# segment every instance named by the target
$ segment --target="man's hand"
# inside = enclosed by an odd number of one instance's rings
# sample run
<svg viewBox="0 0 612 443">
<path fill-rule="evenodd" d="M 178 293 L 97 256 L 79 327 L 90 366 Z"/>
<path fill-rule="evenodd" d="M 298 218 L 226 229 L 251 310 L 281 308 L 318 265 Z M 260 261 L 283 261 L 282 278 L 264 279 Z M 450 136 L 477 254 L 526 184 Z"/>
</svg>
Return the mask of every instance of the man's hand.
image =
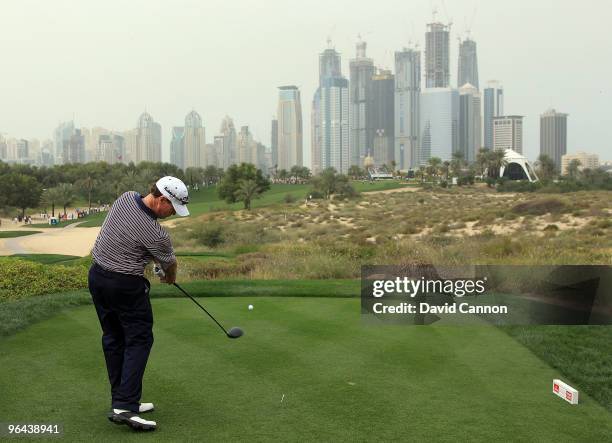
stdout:
<svg viewBox="0 0 612 443">
<path fill-rule="evenodd" d="M 160 282 L 163 282 L 169 284 L 174 284 L 176 279 L 177 266 L 177 262 L 175 262 L 164 271 L 160 264 L 156 263 L 154 267 L 154 273 L 160 278 Z"/>
<path fill-rule="evenodd" d="M 165 275 L 160 278 L 160 281 L 169 284 L 174 284 L 176 280 L 177 266 L 177 262 L 174 262 L 173 264 L 168 267 L 165 271 Z"/>
</svg>

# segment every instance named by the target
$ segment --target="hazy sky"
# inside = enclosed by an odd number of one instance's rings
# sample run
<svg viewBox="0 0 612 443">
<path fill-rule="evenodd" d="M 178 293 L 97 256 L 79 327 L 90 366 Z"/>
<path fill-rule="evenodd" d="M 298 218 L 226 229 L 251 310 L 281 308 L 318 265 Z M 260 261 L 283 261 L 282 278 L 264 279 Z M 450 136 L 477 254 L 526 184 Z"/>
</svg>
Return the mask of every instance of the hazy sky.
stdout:
<svg viewBox="0 0 612 443">
<path fill-rule="evenodd" d="M 612 21 L 612 3 L 608 0 L 449 0 L 445 2 L 426 0 L 380 0 L 375 2 L 354 0 L 176 1 L 124 1 L 20 0 L 0 4 L 0 45 L 2 57 L 0 68 L 0 131 L 15 137 L 49 139 L 59 121 L 73 118 L 78 126 L 123 130 L 134 127 L 144 108 L 162 125 L 163 158 L 168 161 L 171 126 L 183 126 L 185 115 L 193 108 L 202 115 L 208 143 L 218 132 L 223 115 L 231 115 L 237 127 L 248 124 L 257 140 L 270 145 L 270 120 L 276 113 L 278 85 L 295 84 L 301 88 L 306 166 L 310 164 L 310 104 L 318 82 L 318 54 L 325 48 L 328 34 L 342 57 L 343 74 L 348 77 L 348 60 L 354 57 L 357 34 L 361 33 L 377 66 L 393 68 L 393 52 L 416 40 L 424 50 L 425 25 L 432 20 L 432 5 L 438 4 L 438 19 L 454 21 L 451 37 L 451 84 L 456 85 L 458 45 L 457 38 L 471 21 L 472 36 L 477 41 L 481 90 L 491 78 L 501 81 L 505 89 L 505 113 L 524 115 L 524 152 L 533 160 L 539 152 L 539 114 L 551 107 L 568 114 L 568 152 L 584 151 L 598 153 L 602 160 L 612 160 L 612 38 L 608 29 Z"/>
</svg>

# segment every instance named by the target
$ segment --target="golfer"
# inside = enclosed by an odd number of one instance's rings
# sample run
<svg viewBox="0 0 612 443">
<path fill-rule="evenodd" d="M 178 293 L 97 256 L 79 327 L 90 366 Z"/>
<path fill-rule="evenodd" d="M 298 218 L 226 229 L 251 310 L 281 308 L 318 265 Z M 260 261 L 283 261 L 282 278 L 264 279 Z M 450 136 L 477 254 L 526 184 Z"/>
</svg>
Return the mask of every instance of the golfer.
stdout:
<svg viewBox="0 0 612 443">
<path fill-rule="evenodd" d="M 103 224 L 92 251 L 93 263 L 89 272 L 89 288 L 102 329 L 102 343 L 111 389 L 111 411 L 108 416 L 110 421 L 140 430 L 154 430 L 157 422 L 141 418 L 139 414 L 154 410 L 153 403 L 140 403 L 143 377 L 153 340 L 152 328 L 153 318 L 149 295 L 150 283 L 144 276 L 145 266 L 153 260 L 165 270 L 164 282 L 171 284 L 176 280 L 177 262 L 169 236 L 157 220 L 173 215 L 187 216 L 188 191 L 183 182 L 175 177 L 166 176 L 157 181 L 145 198 L 133 191 L 124 193 L 113 204 Z"/>
</svg>

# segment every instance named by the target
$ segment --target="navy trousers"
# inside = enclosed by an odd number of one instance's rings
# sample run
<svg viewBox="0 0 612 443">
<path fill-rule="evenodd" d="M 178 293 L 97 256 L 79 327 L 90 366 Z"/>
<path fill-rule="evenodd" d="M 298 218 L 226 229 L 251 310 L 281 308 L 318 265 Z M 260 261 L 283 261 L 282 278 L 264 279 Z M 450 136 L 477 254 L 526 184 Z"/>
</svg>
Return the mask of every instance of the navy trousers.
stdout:
<svg viewBox="0 0 612 443">
<path fill-rule="evenodd" d="M 94 263 L 89 272 L 89 288 L 102 329 L 102 344 L 111 388 L 112 408 L 122 409 L 138 412 L 142 389 L 142 381 L 153 340 L 153 318 L 149 295 L 150 283 L 144 277 L 134 276 L 107 271 Z"/>
</svg>

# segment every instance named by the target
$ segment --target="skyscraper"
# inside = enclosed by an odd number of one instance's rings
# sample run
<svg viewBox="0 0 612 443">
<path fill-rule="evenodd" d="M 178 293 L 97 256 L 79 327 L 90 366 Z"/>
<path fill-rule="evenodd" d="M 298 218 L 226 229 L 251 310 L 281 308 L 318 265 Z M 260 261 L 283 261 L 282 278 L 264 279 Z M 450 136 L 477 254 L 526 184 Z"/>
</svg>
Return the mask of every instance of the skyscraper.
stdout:
<svg viewBox="0 0 612 443">
<path fill-rule="evenodd" d="M 214 137 L 214 144 L 213 142 L 215 153 L 215 162 L 214 166 L 223 168 L 223 160 L 225 157 L 225 151 L 224 153 L 225 145 L 225 137 L 221 135 Z"/>
<path fill-rule="evenodd" d="M 143 161 L 157 162 L 161 162 L 161 144 L 162 142 L 161 127 L 158 123 L 154 121 L 151 115 L 145 112 L 139 117 L 137 129 L 136 130 L 136 141 L 135 152 L 132 160 L 137 164 Z"/>
<path fill-rule="evenodd" d="M 480 93 L 476 87 L 466 82 L 459 90 L 459 130 L 458 151 L 463 152 L 463 157 L 467 162 L 471 163 L 475 161 L 478 151 L 481 147 L 481 97 Z"/>
<path fill-rule="evenodd" d="M 450 88 L 430 88 L 424 90 L 421 96 L 421 121 L 420 130 L 421 148 L 419 152 L 417 165 L 425 165 L 431 157 L 437 157 L 444 161 L 452 161 L 452 153 L 457 151 L 458 145 L 459 96 L 458 90 Z"/>
<path fill-rule="evenodd" d="M 271 124 L 271 161 L 273 166 L 278 164 L 278 119 L 272 119 Z"/>
<path fill-rule="evenodd" d="M 426 49 L 425 53 L 426 57 L 426 88 L 447 88 L 450 84 L 450 71 L 449 62 L 450 50 L 449 46 L 450 26 L 438 22 L 427 24 L 426 41 Z"/>
<path fill-rule="evenodd" d="M 348 80 L 342 76 L 340 69 L 340 54 L 329 46 L 319 57 L 320 69 L 319 87 L 315 94 L 312 113 L 313 121 L 312 157 L 313 168 L 315 164 L 321 169 L 333 166 L 338 172 L 347 173 L 349 166 L 349 100 Z"/>
<path fill-rule="evenodd" d="M 458 71 L 458 81 L 457 86 L 460 87 L 468 83 L 474 86 L 479 91 L 478 61 L 477 58 L 477 47 L 476 42 L 468 37 L 464 40 L 460 42 L 459 48 Z"/>
<path fill-rule="evenodd" d="M 318 88 L 314 95 L 311 110 L 311 171 L 314 176 L 322 171 L 321 163 L 322 159 L 321 152 L 321 147 L 322 143 L 321 136 L 321 123 L 320 114 L 321 110 L 320 101 L 320 88 Z"/>
<path fill-rule="evenodd" d="M 202 124 L 201 116 L 193 109 L 185 118 L 184 141 L 184 151 L 185 155 L 184 162 L 185 168 L 192 167 L 203 167 L 207 166 L 207 152 L 205 148 L 205 130 Z"/>
<path fill-rule="evenodd" d="M 220 130 L 221 134 L 224 138 L 223 158 L 218 160 L 223 164 L 219 166 L 226 169 L 231 165 L 237 163 L 238 156 L 237 149 L 237 135 L 233 121 L 228 115 L 222 121 Z"/>
<path fill-rule="evenodd" d="M 181 169 L 185 170 L 185 158 L 184 137 L 185 127 L 173 127 L 172 132 L 172 136 L 170 146 L 170 162 L 175 165 Z"/>
<path fill-rule="evenodd" d="M 55 161 L 58 165 L 63 163 L 63 155 L 64 151 L 68 149 L 70 138 L 73 134 L 75 129 L 74 123 L 73 121 L 69 121 L 60 123 L 54 132 L 55 154 Z"/>
<path fill-rule="evenodd" d="M 372 90 L 372 77 L 377 73 L 372 59 L 366 57 L 366 42 L 360 40 L 356 45 L 356 58 L 350 60 L 350 144 L 349 148 L 351 165 L 363 165 L 363 161 L 365 157 L 372 154 L 374 135 L 375 128 L 371 117 L 373 103 Z"/>
<path fill-rule="evenodd" d="M 419 147 L 420 103 L 421 83 L 421 55 L 420 51 L 404 48 L 403 50 L 395 53 L 395 91 L 394 108 L 395 151 L 394 155 L 397 166 L 402 171 L 416 166 L 416 158 Z"/>
<path fill-rule="evenodd" d="M 278 169 L 290 170 L 294 166 L 303 166 L 302 153 L 303 134 L 302 131 L 302 117 L 300 93 L 299 89 L 295 86 L 280 86 L 279 93 L 277 114 L 278 130 Z"/>
<path fill-rule="evenodd" d="M 29 158 L 29 144 L 28 140 L 23 139 L 19 139 L 18 141 L 17 139 L 16 150 L 16 155 L 18 163 L 26 163 Z"/>
<path fill-rule="evenodd" d="M 523 116 L 501 116 L 493 118 L 493 149 L 498 150 L 503 150 L 510 149 L 522 155 L 523 147 Z"/>
<path fill-rule="evenodd" d="M 119 134 L 112 134 L 103 134 L 99 135 L 96 157 L 99 161 L 103 161 L 109 164 L 114 164 L 122 161 L 125 154 L 124 151 L 124 137 Z"/>
<path fill-rule="evenodd" d="M 64 144 L 64 148 L 62 156 L 63 158 L 64 164 L 69 163 L 85 163 L 85 141 L 84 137 L 81 133 L 81 129 L 75 129 L 73 134 L 70 138 L 69 142 Z"/>
<path fill-rule="evenodd" d="M 484 147 L 492 150 L 494 146 L 493 141 L 493 118 L 503 116 L 504 114 L 504 90 L 498 81 L 489 81 L 487 87 L 484 91 Z"/>
<path fill-rule="evenodd" d="M 6 161 L 8 158 L 8 146 L 4 138 L 0 133 L 0 160 Z"/>
<path fill-rule="evenodd" d="M 395 80 L 390 70 L 382 70 L 372 77 L 371 87 L 372 95 L 372 105 L 370 113 L 370 118 L 375 131 L 372 154 L 376 165 L 388 164 L 392 161 L 395 161 L 395 154 L 394 141 L 395 137 L 394 122 L 394 114 Z"/>
<path fill-rule="evenodd" d="M 242 126 L 238 134 L 237 139 L 237 163 L 250 163 L 255 164 L 256 160 L 254 161 L 252 157 L 253 139 L 252 135 L 249 130 L 249 126 Z"/>
<path fill-rule="evenodd" d="M 540 155 L 546 155 L 554 161 L 556 169 L 560 171 L 562 156 L 567 153 L 567 120 L 568 114 L 558 113 L 555 109 L 551 109 L 541 115 L 540 122 Z"/>
<path fill-rule="evenodd" d="M 85 158 L 87 162 L 92 161 L 98 160 L 99 148 L 100 139 L 102 135 L 110 135 L 111 131 L 101 127 L 94 127 L 91 129 L 85 128 L 81 128 L 81 134 L 83 135 L 85 142 Z"/>
</svg>

